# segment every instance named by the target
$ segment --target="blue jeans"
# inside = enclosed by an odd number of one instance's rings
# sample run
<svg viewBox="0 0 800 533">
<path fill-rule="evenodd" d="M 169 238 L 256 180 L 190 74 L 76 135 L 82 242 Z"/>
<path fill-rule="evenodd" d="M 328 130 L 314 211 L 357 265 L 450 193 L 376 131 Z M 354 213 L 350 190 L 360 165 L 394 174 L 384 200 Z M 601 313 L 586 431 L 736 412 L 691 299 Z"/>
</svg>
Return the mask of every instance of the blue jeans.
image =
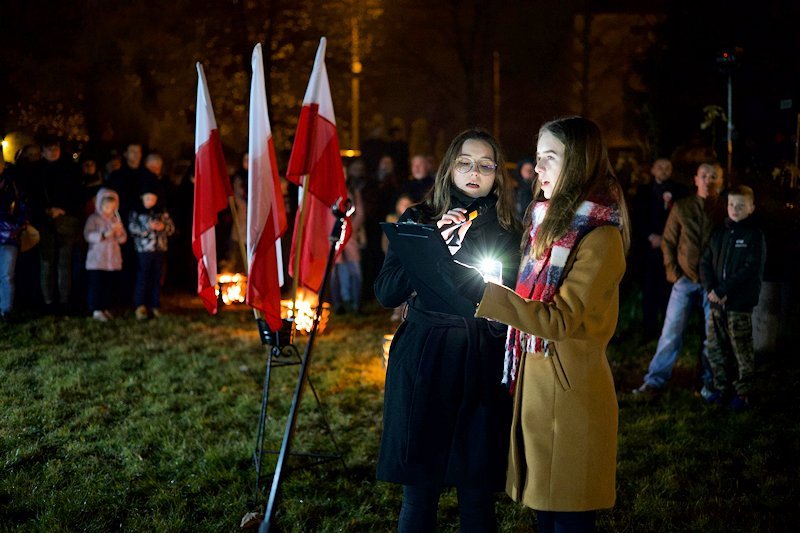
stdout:
<svg viewBox="0 0 800 533">
<path fill-rule="evenodd" d="M 137 252 L 138 262 L 138 268 L 134 296 L 134 306 L 137 307 L 143 305 L 147 307 L 156 309 L 160 307 L 160 283 L 164 253 L 162 252 Z"/>
<path fill-rule="evenodd" d="M 660 388 L 664 386 L 671 376 L 673 367 L 682 348 L 684 334 L 689 317 L 693 307 L 698 305 L 702 307 L 704 315 L 704 323 L 708 323 L 710 312 L 709 304 L 706 293 L 702 286 L 683 276 L 675 282 L 672 288 L 661 334 L 658 343 L 656 352 L 650 363 L 648 372 L 644 378 L 644 383 L 653 387 Z M 704 338 L 702 354 L 702 378 L 703 384 L 709 387 L 713 387 L 713 377 L 707 357 L 707 340 Z"/>
<path fill-rule="evenodd" d="M 332 285 L 331 298 L 334 309 L 347 305 L 354 310 L 358 310 L 360 306 L 361 291 L 362 285 L 362 276 L 360 264 L 354 261 L 342 261 L 334 265 L 332 280 Z"/>
<path fill-rule="evenodd" d="M 14 245 L 0 245 L 0 313 L 4 314 L 9 313 L 13 309 L 15 290 L 15 276 L 16 260 L 20 249 Z"/>
</svg>

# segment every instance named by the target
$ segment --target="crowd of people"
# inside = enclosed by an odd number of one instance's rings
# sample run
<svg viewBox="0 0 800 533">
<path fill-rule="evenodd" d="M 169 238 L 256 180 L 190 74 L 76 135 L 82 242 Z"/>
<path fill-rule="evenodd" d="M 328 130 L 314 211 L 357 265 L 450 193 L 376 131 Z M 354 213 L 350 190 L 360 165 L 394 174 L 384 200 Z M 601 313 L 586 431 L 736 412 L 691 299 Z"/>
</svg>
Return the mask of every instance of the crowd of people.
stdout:
<svg viewBox="0 0 800 533">
<path fill-rule="evenodd" d="M 569 117 L 544 124 L 538 133 L 535 157 L 523 157 L 510 173 L 498 141 L 483 130 L 467 130 L 453 139 L 438 168 L 430 155 L 418 154 L 395 161 L 403 145 L 374 146 L 345 166 L 347 191 L 356 208 L 352 237 L 337 258 L 331 281 L 331 302 L 336 313 L 359 313 L 366 300 L 377 299 L 399 323 L 389 357 L 378 478 L 404 485 L 399 531 L 430 530 L 435 527 L 438 502 L 443 487 L 457 487 L 462 529 L 491 532 L 495 524 L 493 494 L 503 488 L 514 499 L 536 510 L 541 531 L 593 531 L 596 510 L 614 506 L 618 402 L 605 351 L 618 320 L 620 286 L 626 273 L 640 279 L 644 338 L 659 336 L 656 351 L 635 397 L 654 396 L 666 386 L 681 348 L 691 309 L 701 309 L 706 323 L 700 395 L 705 402 L 741 410 L 750 408 L 753 391 L 752 311 L 758 302 L 766 252 L 764 235 L 753 218 L 754 190 L 742 185 L 725 189 L 722 168 L 714 161 L 701 162 L 695 171 L 693 191 L 673 180 L 670 159 L 654 160 L 649 179 L 627 189 L 615 175 L 598 126 L 585 118 Z M 163 177 L 163 159 L 155 152 L 143 157 L 141 144 L 130 143 L 121 155 L 112 154 L 100 172 L 97 160 L 84 157 L 78 166 L 62 156 L 58 138 L 22 149 L 13 166 L 0 161 L 0 311 L 3 321 L 14 321 L 17 302 L 54 314 L 82 314 L 104 323 L 128 307 L 141 320 L 160 316 L 160 287 L 180 278 L 193 290 L 191 245 L 192 173 L 176 185 Z M 436 223 L 442 235 L 444 256 L 435 269 L 445 282 L 433 284 L 408 265 L 419 259 L 394 252 L 379 222 Z M 226 215 L 218 229 L 218 250 L 228 270 L 243 270 L 238 240 L 245 234 L 247 197 L 247 153 L 240 168 L 229 172 L 239 216 Z M 491 281 L 474 266 L 488 249 L 502 261 L 499 276 Z M 288 184 L 283 192 L 290 220 L 296 207 Z M 480 203 L 480 217 L 468 218 L 468 210 Z"/>
<path fill-rule="evenodd" d="M 21 149 L 13 165 L 0 163 L 0 312 L 3 322 L 12 322 L 20 318 L 17 308 L 53 315 L 88 315 L 103 323 L 130 306 L 138 319 L 157 317 L 160 312 L 160 298 L 170 237 L 176 235 L 184 245 L 190 242 L 192 197 L 190 188 L 172 185 L 162 176 L 163 158 L 152 152 L 144 159 L 141 144 L 130 143 L 122 154 L 111 153 L 101 172 L 97 159 L 84 156 L 79 165 L 62 155 L 61 143 L 57 137 L 48 137 L 39 145 L 28 145 Z M 172 256 L 175 275 L 184 276 L 191 266 L 186 256 L 177 253 Z M 169 205 L 174 205 L 176 220 L 171 215 Z M 32 239 L 34 245 L 29 249 L 24 243 Z"/>
<path fill-rule="evenodd" d="M 31 314 L 86 315 L 102 321 L 131 308 L 137 318 L 156 317 L 160 311 L 160 289 L 193 292 L 195 267 L 190 246 L 193 202 L 193 169 L 177 180 L 165 178 L 163 157 L 156 152 L 144 153 L 142 143 L 129 143 L 122 152 L 64 154 L 59 138 L 47 137 L 39 143 L 23 146 L 12 163 L 3 162 L 0 195 L 0 273 L 0 315 L 4 322 L 16 321 Z M 408 154 L 408 145 L 395 135 L 388 143 L 372 139 L 365 145 L 362 157 L 345 162 L 347 188 L 357 210 L 351 222 L 354 237 L 339 254 L 331 279 L 331 302 L 336 312 L 360 313 L 364 302 L 374 299 L 373 286 L 388 247 L 378 223 L 397 219 L 408 206 L 421 202 L 433 186 L 435 161 L 431 154 Z M 236 221 L 230 211 L 223 213 L 217 229 L 217 252 L 223 272 L 244 273 L 239 241 L 246 234 L 247 198 L 247 153 L 240 159 L 229 156 L 231 184 L 236 205 Z M 527 160 L 519 179 L 517 208 L 520 218 L 529 200 L 533 174 L 531 160 Z M 292 186 L 283 180 L 288 219 L 293 224 L 297 201 Z M 30 250 L 22 245 L 23 238 L 38 232 L 39 243 Z M 288 258 L 291 231 L 283 240 Z M 400 320 L 400 307 L 393 318 Z"/>
</svg>

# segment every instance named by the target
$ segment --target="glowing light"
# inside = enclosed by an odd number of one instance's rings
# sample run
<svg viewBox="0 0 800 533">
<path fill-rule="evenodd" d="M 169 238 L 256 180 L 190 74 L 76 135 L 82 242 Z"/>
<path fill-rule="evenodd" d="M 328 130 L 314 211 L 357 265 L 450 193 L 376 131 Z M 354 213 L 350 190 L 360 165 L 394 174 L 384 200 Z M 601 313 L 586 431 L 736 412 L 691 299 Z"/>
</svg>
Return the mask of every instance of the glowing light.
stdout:
<svg viewBox="0 0 800 533">
<path fill-rule="evenodd" d="M 9 142 L 7 140 L 3 139 L 0 143 L 4 149 L 9 145 Z"/>
<path fill-rule="evenodd" d="M 244 303 L 246 294 L 246 282 L 247 278 L 242 274 L 223 273 L 217 275 L 217 284 L 215 290 L 217 297 L 221 297 L 224 305 L 230 305 L 236 303 Z"/>
<path fill-rule="evenodd" d="M 309 291 L 299 291 L 296 302 L 297 306 L 295 312 L 293 300 L 281 300 L 281 319 L 293 318 L 296 330 L 303 333 L 310 333 L 313 326 L 318 303 L 318 299 L 317 295 Z M 317 331 L 321 333 L 325 330 L 330 313 L 330 304 L 323 302 L 322 307 L 322 311 Z"/>
<path fill-rule="evenodd" d="M 340 155 L 343 157 L 358 157 L 361 155 L 361 151 L 357 149 L 342 149 L 344 150 L 340 150 Z"/>
<path fill-rule="evenodd" d="M 496 259 L 490 258 L 485 258 L 480 261 L 478 269 L 483 276 L 485 281 L 489 282 L 489 281 L 502 284 L 502 263 Z"/>
</svg>

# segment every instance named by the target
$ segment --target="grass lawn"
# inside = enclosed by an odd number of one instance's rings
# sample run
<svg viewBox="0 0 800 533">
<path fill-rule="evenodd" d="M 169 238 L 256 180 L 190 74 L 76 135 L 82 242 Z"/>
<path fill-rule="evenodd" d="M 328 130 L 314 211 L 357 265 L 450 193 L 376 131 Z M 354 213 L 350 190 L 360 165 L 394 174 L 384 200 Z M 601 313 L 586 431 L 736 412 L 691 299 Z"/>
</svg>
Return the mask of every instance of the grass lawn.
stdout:
<svg viewBox="0 0 800 533">
<path fill-rule="evenodd" d="M 166 317 L 141 323 L 130 315 L 103 325 L 86 318 L 40 318 L 0 329 L 0 530 L 45 531 L 237 531 L 243 514 L 253 510 L 254 467 L 251 460 L 260 405 L 265 359 L 252 318 L 246 308 L 226 308 L 216 317 L 208 317 L 194 300 L 170 299 Z M 637 402 L 624 392 L 639 384 L 655 345 L 641 340 L 636 322 L 623 316 L 618 336 L 609 353 L 620 393 L 620 432 L 617 506 L 598 515 L 601 531 L 782 531 L 793 529 L 800 515 L 800 364 L 794 356 L 767 353 L 758 359 L 760 400 L 753 411 L 738 414 L 705 407 L 693 393 L 698 338 L 690 337 L 668 391 L 655 401 Z M 276 524 L 284 531 L 393 531 L 400 502 L 400 487 L 375 481 L 374 472 L 380 434 L 384 369 L 379 358 L 382 335 L 392 330 L 388 312 L 371 306 L 367 317 L 333 316 L 327 331 L 316 339 L 311 375 L 346 461 L 345 469 L 335 463 L 306 468 L 293 457 L 284 473 Z M 278 449 L 296 379 L 297 367 L 274 368 L 266 438 L 270 447 Z M 334 451 L 310 393 L 304 395 L 293 450 L 324 452 Z M 532 531 L 536 523 L 532 512 L 498 496 L 500 531 Z M 458 531 L 455 496 L 447 492 L 439 509 L 441 531 Z"/>
</svg>

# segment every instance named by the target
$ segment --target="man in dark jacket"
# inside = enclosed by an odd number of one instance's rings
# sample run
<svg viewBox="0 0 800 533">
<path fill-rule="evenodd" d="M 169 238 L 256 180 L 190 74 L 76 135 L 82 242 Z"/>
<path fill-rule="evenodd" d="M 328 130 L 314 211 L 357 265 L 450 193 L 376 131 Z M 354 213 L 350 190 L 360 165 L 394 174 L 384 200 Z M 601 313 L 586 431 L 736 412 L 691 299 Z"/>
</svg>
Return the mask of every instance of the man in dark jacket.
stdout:
<svg viewBox="0 0 800 533">
<path fill-rule="evenodd" d="M 411 176 L 401 186 L 401 191 L 410 195 L 415 204 L 424 200 L 429 191 L 433 188 L 434 183 L 434 179 L 431 173 L 432 167 L 428 159 L 425 155 L 419 154 L 413 157 L 411 161 Z"/>
<path fill-rule="evenodd" d="M 662 238 L 662 250 L 667 278 L 673 285 L 660 338 L 642 385 L 633 394 L 652 393 L 664 387 L 671 376 L 673 366 L 682 348 L 683 336 L 692 308 L 699 305 L 703 310 L 706 323 L 709 317 L 709 304 L 707 296 L 700 282 L 699 265 L 702 252 L 708 241 L 713 227 L 722 221 L 724 204 L 718 196 L 723 184 L 721 166 L 704 163 L 699 166 L 695 178 L 696 194 L 677 202 L 669 214 Z M 705 398 L 713 392 L 712 373 L 707 361 L 707 348 L 704 343 L 702 359 L 703 369 L 701 394 Z"/>
<path fill-rule="evenodd" d="M 142 165 L 142 146 L 137 143 L 130 143 L 124 153 L 124 161 L 120 169 L 113 172 L 107 177 L 107 186 L 117 192 L 120 197 L 120 213 L 123 220 L 127 220 L 129 211 L 138 205 L 140 192 L 145 183 L 151 183 L 157 178 L 153 173 Z"/>
<path fill-rule="evenodd" d="M 109 175 L 107 181 L 107 186 L 118 193 L 120 204 L 119 210 L 121 220 L 127 221 L 130 215 L 130 211 L 140 203 L 140 192 L 145 185 L 149 183 L 157 182 L 157 177 L 149 170 L 142 165 L 142 146 L 137 143 L 129 143 L 124 153 L 124 160 L 120 168 Z M 121 281 L 122 286 L 118 293 L 120 300 L 115 304 L 123 306 L 129 305 L 132 299 L 133 289 L 135 282 L 137 258 L 132 238 L 122 245 L 123 259 Z"/>
<path fill-rule="evenodd" d="M 42 145 L 42 159 L 33 166 L 33 177 L 29 194 L 33 223 L 40 233 L 39 249 L 41 258 L 41 286 L 44 302 L 50 312 L 65 312 L 69 306 L 72 289 L 72 276 L 73 254 L 75 246 L 79 241 L 81 233 L 81 217 L 83 213 L 82 186 L 78 170 L 74 165 L 61 157 L 61 147 L 58 139 L 53 137 L 45 140 Z"/>
<path fill-rule="evenodd" d="M 651 168 L 652 180 L 638 187 L 632 206 L 633 254 L 637 259 L 634 263 L 634 267 L 639 269 L 638 276 L 641 282 L 643 323 L 644 334 L 648 338 L 653 338 L 658 336 L 671 291 L 671 285 L 667 280 L 661 248 L 663 231 L 670 211 L 675 202 L 687 195 L 683 187 L 671 179 L 672 165 L 669 159 L 661 158 L 654 161 Z"/>
<path fill-rule="evenodd" d="M 715 229 L 705 250 L 700 265 L 701 280 L 710 302 L 710 318 L 707 325 L 708 339 L 708 358 L 713 371 L 715 390 L 710 398 L 712 402 L 730 401 L 730 406 L 735 409 L 746 409 L 749 405 L 748 397 L 751 393 L 754 357 L 751 318 L 753 309 L 758 303 L 764 267 L 766 246 L 763 233 L 750 216 L 755 211 L 753 190 L 745 186 L 739 186 L 728 192 L 728 217 L 723 225 Z M 735 393 L 731 398 L 731 387 Z"/>
</svg>

